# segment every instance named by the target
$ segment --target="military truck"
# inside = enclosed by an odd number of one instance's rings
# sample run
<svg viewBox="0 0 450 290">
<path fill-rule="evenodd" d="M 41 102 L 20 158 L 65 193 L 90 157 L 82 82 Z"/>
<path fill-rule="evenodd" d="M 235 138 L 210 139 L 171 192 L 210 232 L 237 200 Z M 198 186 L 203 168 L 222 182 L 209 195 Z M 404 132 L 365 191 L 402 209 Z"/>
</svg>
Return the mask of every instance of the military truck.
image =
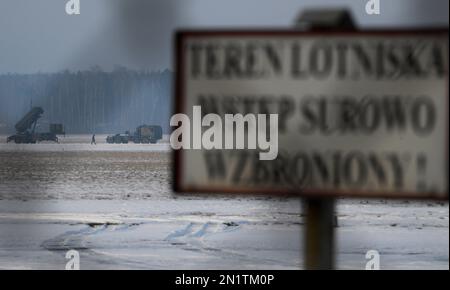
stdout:
<svg viewBox="0 0 450 290">
<path fill-rule="evenodd" d="M 137 127 L 135 132 L 133 135 L 133 142 L 136 143 L 141 143 L 146 144 L 150 143 L 154 144 L 155 143 L 162 138 L 162 130 L 161 126 L 147 125 L 142 125 L 138 127 Z"/>
<path fill-rule="evenodd" d="M 107 143 L 112 144 L 126 144 L 128 143 L 130 139 L 130 135 L 128 134 L 115 134 L 117 135 L 109 136 L 106 139 Z"/>
<path fill-rule="evenodd" d="M 41 107 L 33 107 L 24 117 L 17 122 L 15 126 L 16 134 L 8 137 L 6 142 L 14 142 L 18 144 L 24 143 L 27 144 L 34 144 L 38 142 L 45 141 L 52 141 L 57 142 L 59 141 L 57 135 L 53 132 L 39 133 L 35 133 L 37 122 L 43 115 L 44 111 Z"/>
<path fill-rule="evenodd" d="M 162 130 L 161 126 L 153 125 L 141 125 L 136 128 L 135 132 L 131 135 L 128 131 L 123 134 L 117 134 L 112 136 L 108 136 L 106 139 L 107 143 L 114 144 L 125 144 L 131 141 L 137 144 L 147 144 L 151 143 L 154 144 L 162 138 Z"/>
</svg>

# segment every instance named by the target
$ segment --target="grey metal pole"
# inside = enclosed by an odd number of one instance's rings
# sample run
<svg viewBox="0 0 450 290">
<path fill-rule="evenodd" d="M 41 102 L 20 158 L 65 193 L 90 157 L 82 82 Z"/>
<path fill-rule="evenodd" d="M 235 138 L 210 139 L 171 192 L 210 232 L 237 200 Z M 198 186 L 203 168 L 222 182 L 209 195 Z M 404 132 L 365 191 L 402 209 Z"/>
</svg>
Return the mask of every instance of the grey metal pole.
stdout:
<svg viewBox="0 0 450 290">
<path fill-rule="evenodd" d="M 334 269 L 335 261 L 334 213 L 335 201 L 333 198 L 308 198 L 304 200 L 305 224 L 305 231 L 304 235 L 305 247 L 305 268 L 311 270 L 327 270 Z"/>
</svg>

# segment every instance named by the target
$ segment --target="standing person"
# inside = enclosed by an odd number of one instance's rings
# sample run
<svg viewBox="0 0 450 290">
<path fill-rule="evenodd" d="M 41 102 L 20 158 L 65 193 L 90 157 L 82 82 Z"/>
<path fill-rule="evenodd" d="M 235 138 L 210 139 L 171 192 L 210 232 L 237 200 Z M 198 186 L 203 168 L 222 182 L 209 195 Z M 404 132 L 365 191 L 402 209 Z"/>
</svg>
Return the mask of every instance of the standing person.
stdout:
<svg viewBox="0 0 450 290">
<path fill-rule="evenodd" d="M 91 146 L 92 144 L 96 145 L 95 134 L 93 134 L 91 141 Z"/>
</svg>

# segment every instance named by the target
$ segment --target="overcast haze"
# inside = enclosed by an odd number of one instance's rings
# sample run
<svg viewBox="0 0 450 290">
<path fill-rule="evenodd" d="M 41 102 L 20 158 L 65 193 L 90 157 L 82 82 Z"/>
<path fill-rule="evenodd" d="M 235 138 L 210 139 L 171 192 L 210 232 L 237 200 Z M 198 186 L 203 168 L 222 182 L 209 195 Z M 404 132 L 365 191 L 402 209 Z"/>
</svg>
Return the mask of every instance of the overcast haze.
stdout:
<svg viewBox="0 0 450 290">
<path fill-rule="evenodd" d="M 81 15 L 75 16 L 66 15 L 64 7 L 67 0 L 0 0 L 0 73 L 16 73 L 53 72 L 68 69 L 72 70 L 87 69 L 97 64 L 108 71 L 116 65 L 123 65 L 131 68 L 157 70 L 171 68 L 172 42 L 172 33 L 176 28 L 199 27 L 289 27 L 303 7 L 350 7 L 355 19 L 361 27 L 387 26 L 399 27 L 448 26 L 449 18 L 448 14 L 449 2 L 445 0 L 381 0 L 381 15 L 370 16 L 365 14 L 364 6 L 367 0 L 339 0 L 315 1 L 285 0 L 281 1 L 269 0 L 165 0 L 161 1 L 129 0 L 81 0 Z"/>
</svg>

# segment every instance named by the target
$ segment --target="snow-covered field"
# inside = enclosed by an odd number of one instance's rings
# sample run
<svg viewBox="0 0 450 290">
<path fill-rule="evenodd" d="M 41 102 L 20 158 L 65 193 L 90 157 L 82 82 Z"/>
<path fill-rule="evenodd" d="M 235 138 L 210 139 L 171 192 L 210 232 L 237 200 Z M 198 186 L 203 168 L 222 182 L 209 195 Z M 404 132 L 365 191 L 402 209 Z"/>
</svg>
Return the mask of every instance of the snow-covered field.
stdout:
<svg viewBox="0 0 450 290">
<path fill-rule="evenodd" d="M 171 192 L 171 158 L 167 138 L 156 145 L 116 145 L 104 144 L 104 136 L 97 136 L 97 145 L 90 145 L 90 135 L 64 137 L 59 144 L 16 145 L 3 143 L 6 138 L 0 137 L 0 269 L 64 269 L 66 262 L 65 253 L 72 248 L 81 252 L 81 269 L 303 269 L 303 219 L 300 200 L 258 196 L 212 196 L 198 195 L 180 196 Z M 365 253 L 369 250 L 378 250 L 381 256 L 381 269 L 449 269 L 449 210 L 448 203 L 344 199 L 338 202 L 337 255 L 338 269 L 365 269 Z"/>
</svg>

